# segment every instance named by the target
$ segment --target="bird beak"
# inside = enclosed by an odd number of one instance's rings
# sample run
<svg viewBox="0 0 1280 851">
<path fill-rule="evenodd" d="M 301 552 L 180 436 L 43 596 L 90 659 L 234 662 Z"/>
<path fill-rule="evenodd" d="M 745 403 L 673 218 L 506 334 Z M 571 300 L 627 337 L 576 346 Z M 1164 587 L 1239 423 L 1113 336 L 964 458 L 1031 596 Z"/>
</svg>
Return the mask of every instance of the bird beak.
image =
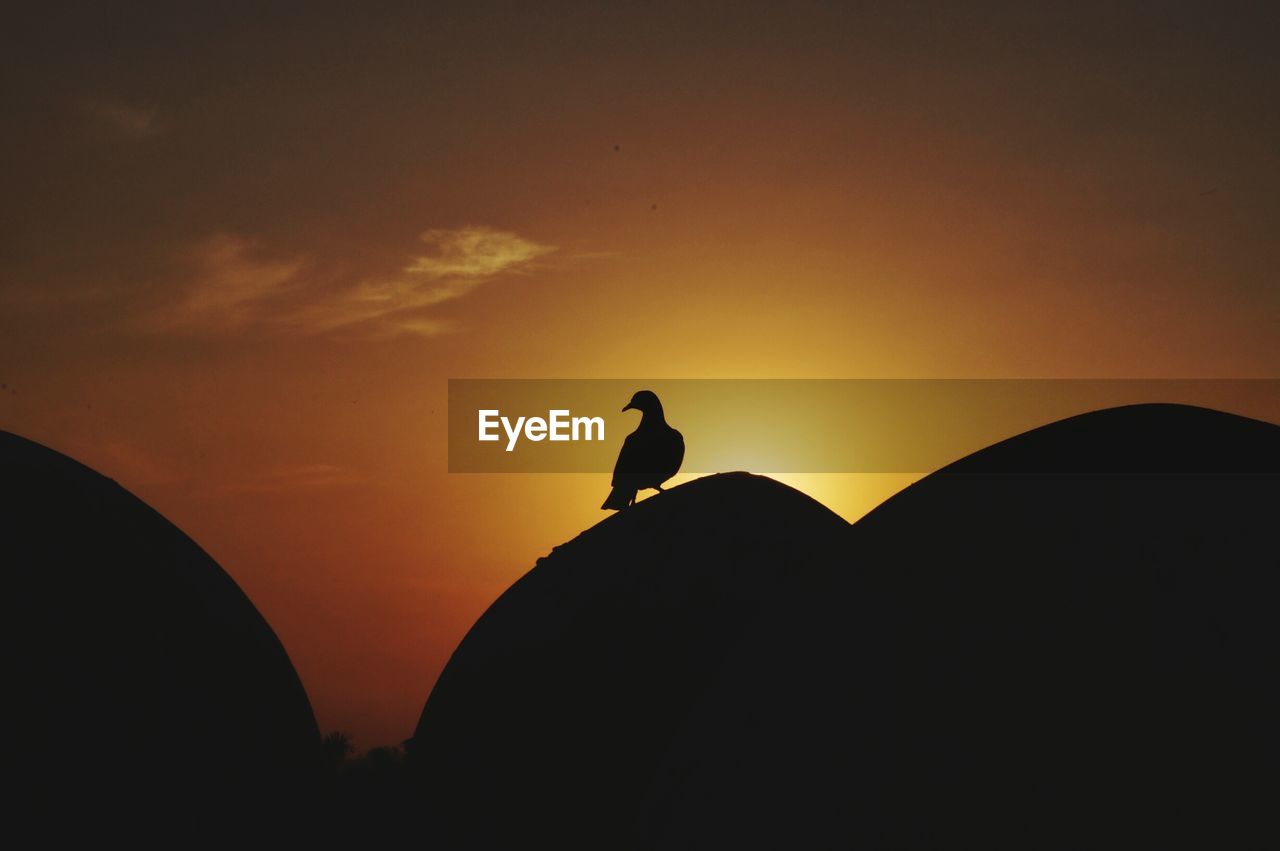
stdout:
<svg viewBox="0 0 1280 851">
<path fill-rule="evenodd" d="M 632 404 L 628 403 L 621 411 L 623 412 L 634 409 Z"/>
</svg>

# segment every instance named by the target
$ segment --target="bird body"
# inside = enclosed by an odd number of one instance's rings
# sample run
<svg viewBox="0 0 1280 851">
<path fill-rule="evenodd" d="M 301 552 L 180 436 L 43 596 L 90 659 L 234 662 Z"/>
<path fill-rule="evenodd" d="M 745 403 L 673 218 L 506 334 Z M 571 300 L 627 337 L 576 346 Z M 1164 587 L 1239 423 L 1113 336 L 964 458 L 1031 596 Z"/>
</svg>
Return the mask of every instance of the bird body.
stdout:
<svg viewBox="0 0 1280 851">
<path fill-rule="evenodd" d="M 625 439 L 617 460 L 612 480 L 612 491 L 600 508 L 618 510 L 634 504 L 638 490 L 652 488 L 662 491 L 661 485 L 677 473 L 684 457 L 684 442 L 681 433 L 667 424 L 660 401 L 651 391 L 639 391 L 623 410 L 636 409 L 642 412 L 642 420 L 638 428 Z"/>
</svg>

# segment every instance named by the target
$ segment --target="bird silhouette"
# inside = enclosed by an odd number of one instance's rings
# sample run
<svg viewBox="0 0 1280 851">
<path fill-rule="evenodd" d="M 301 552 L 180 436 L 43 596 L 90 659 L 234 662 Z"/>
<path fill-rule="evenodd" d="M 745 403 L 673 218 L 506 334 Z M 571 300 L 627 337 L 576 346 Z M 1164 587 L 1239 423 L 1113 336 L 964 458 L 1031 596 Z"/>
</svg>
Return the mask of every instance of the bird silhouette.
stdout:
<svg viewBox="0 0 1280 851">
<path fill-rule="evenodd" d="M 684 455 L 684 442 L 681 433 L 666 423 L 662 405 L 655 393 L 647 389 L 636 392 L 622 411 L 635 409 L 642 412 L 642 420 L 637 429 L 626 438 L 620 451 L 612 478 L 612 491 L 601 507 L 604 510 L 619 510 L 634 504 L 639 489 L 653 488 L 661 492 L 661 485 L 679 471 Z"/>
</svg>

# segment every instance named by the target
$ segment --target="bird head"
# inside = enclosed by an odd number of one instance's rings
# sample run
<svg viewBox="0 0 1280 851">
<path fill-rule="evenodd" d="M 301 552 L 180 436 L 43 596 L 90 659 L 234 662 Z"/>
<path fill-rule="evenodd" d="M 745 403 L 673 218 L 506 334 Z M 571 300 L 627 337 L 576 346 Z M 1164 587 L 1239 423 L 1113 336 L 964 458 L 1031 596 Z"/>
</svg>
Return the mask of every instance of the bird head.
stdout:
<svg viewBox="0 0 1280 851">
<path fill-rule="evenodd" d="M 621 411 L 633 410 L 637 410 L 645 414 L 652 413 L 656 413 L 660 415 L 662 412 L 662 406 L 656 394 L 648 390 L 642 390 L 635 393 L 630 401 Z"/>
</svg>

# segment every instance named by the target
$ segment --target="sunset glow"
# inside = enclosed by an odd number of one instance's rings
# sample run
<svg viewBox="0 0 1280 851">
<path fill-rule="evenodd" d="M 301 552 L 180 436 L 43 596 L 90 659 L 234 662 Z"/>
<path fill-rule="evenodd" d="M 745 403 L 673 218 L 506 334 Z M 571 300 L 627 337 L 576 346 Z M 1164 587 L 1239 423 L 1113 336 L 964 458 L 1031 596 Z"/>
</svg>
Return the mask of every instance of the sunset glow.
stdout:
<svg viewBox="0 0 1280 851">
<path fill-rule="evenodd" d="M 1103 4 L 1063 10 L 849 12 L 838 5 L 694 4 L 433 7 L 434 3 L 307 13 L 86 9 L 15 25 L 6 40 L 0 255 L 0 428 L 48 445 L 115 479 L 189 534 L 238 582 L 277 632 L 302 678 L 323 730 L 350 730 L 361 748 L 407 739 L 448 655 L 482 611 L 541 556 L 599 521 L 609 475 L 452 475 L 447 472 L 447 380 L 461 378 L 1276 378 L 1280 367 L 1278 248 L 1280 100 L 1273 27 L 1161 10 L 1156 21 Z M 920 476 L 903 473 L 778 475 L 852 521 Z M 711 427 L 667 413 L 692 448 Z M 754 456 L 748 468 L 768 473 L 772 458 Z"/>
</svg>

